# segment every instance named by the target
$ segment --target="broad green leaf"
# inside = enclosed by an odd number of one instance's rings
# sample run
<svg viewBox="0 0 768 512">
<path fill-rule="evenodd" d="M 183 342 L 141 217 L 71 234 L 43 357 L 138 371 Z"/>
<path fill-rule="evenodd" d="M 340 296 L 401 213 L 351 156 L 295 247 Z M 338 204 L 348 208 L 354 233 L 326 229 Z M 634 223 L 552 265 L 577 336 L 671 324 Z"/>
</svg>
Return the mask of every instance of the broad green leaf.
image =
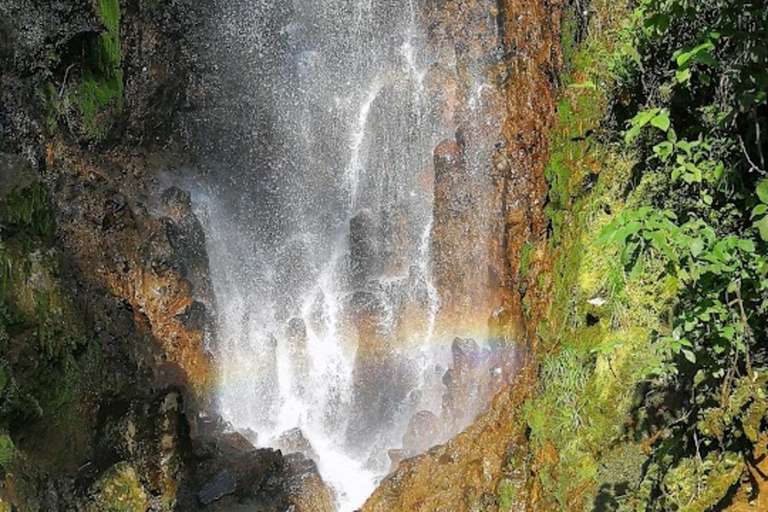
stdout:
<svg viewBox="0 0 768 512">
<path fill-rule="evenodd" d="M 764 217 L 754 223 L 754 226 L 759 230 L 760 236 L 762 240 L 768 242 L 768 216 L 764 216 Z"/>
<path fill-rule="evenodd" d="M 671 123 L 670 122 L 669 113 L 667 109 L 663 109 L 651 120 L 651 124 L 655 127 L 661 130 L 666 132 L 669 128 Z"/>
<path fill-rule="evenodd" d="M 690 51 L 681 53 L 676 56 L 676 64 L 681 68 L 687 65 L 691 59 L 696 58 L 701 61 L 707 63 L 706 60 L 711 60 L 710 50 L 714 49 L 714 45 L 710 40 L 697 46 Z"/>
<path fill-rule="evenodd" d="M 628 144 L 637 137 L 642 129 L 644 127 L 654 119 L 660 111 L 659 107 L 650 110 L 639 112 L 630 122 L 631 127 L 625 134 L 625 140 Z"/>
<path fill-rule="evenodd" d="M 691 78 L 692 74 L 691 69 L 687 68 L 685 69 L 676 71 L 676 79 L 679 84 L 687 83 Z"/>
<path fill-rule="evenodd" d="M 698 257 L 703 251 L 704 247 L 704 242 L 700 239 L 694 239 L 691 244 L 691 252 L 694 258 Z"/>
<path fill-rule="evenodd" d="M 768 205 L 764 204 L 760 204 L 753 209 L 751 214 L 751 218 L 753 218 L 753 219 L 758 216 L 764 215 L 768 210 Z"/>
<path fill-rule="evenodd" d="M 762 203 L 768 204 L 768 179 L 762 179 L 758 184 L 756 188 L 757 195 Z"/>
<path fill-rule="evenodd" d="M 756 249 L 756 247 L 753 241 L 747 239 L 743 239 L 739 241 L 739 246 L 742 251 L 749 253 L 754 253 Z"/>
</svg>

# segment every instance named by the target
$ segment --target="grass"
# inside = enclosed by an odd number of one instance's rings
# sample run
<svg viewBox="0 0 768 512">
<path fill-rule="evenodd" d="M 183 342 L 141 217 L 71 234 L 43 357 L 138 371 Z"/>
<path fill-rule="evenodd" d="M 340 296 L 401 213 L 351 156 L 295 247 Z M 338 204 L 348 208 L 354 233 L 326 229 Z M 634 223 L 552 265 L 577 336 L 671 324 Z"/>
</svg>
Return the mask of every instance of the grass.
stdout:
<svg viewBox="0 0 768 512">
<path fill-rule="evenodd" d="M 523 414 L 529 430 L 530 452 L 536 454 L 535 471 L 542 500 L 553 510 L 600 510 L 600 503 L 608 502 L 617 485 L 639 480 L 642 465 L 646 460 L 637 440 L 629 432 L 638 401 L 637 387 L 657 359 L 651 333 L 663 328 L 664 312 L 672 308 L 677 290 L 648 268 L 643 279 L 626 282 L 615 248 L 595 246 L 600 230 L 627 206 L 625 184 L 629 181 L 634 161 L 604 142 L 605 120 L 615 63 L 613 52 L 620 30 L 605 23 L 598 32 L 593 28 L 583 44 L 564 40 L 567 73 L 558 106 L 558 120 L 551 137 L 551 157 L 546 173 L 550 186 L 550 201 L 547 209 L 553 228 L 549 254 L 554 258 L 552 300 L 546 322 L 540 326 L 539 358 L 541 362 L 538 388 L 534 397 L 524 404 Z M 620 2 L 595 1 L 592 6 L 599 20 L 620 20 L 627 8 Z M 565 23 L 564 38 L 575 38 L 577 22 L 572 18 Z M 605 472 L 606 466 L 624 469 Z"/>
<path fill-rule="evenodd" d="M 57 87 L 50 83 L 45 84 L 39 92 L 45 110 L 45 118 L 49 129 L 52 133 L 58 126 L 59 120 L 72 109 L 77 112 L 82 129 L 87 138 L 96 141 L 105 140 L 124 107 L 124 78 L 120 34 L 121 13 L 119 0 L 98 0 L 98 16 L 105 30 L 87 42 L 84 59 L 73 63 L 80 71 L 78 80 L 70 85 L 65 83 L 66 88 L 59 92 Z"/>
</svg>

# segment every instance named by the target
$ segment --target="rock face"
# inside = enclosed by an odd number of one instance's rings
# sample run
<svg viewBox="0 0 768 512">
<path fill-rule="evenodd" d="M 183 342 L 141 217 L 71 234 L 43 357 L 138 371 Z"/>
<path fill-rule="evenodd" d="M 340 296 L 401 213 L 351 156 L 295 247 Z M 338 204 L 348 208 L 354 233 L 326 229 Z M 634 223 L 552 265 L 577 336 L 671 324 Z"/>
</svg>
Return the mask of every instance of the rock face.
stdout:
<svg viewBox="0 0 768 512">
<path fill-rule="evenodd" d="M 307 390 L 304 385 L 307 376 L 311 370 L 311 361 L 307 349 L 307 330 L 304 321 L 300 318 L 294 318 L 289 321 L 285 334 L 285 339 L 290 357 L 290 370 L 298 387 L 297 394 L 302 397 L 306 395 Z"/>
<path fill-rule="evenodd" d="M 441 420 L 433 413 L 429 411 L 421 411 L 414 416 L 410 421 L 406 432 L 403 437 L 403 448 L 406 455 L 411 456 L 419 454 L 429 449 L 440 436 L 442 428 Z M 403 454 L 394 454 L 396 458 Z"/>
<path fill-rule="evenodd" d="M 475 210 L 477 206 L 473 201 L 472 192 L 474 185 L 464 164 L 464 155 L 460 146 L 455 140 L 445 140 L 438 145 L 434 152 L 435 181 L 434 190 L 434 208 L 431 241 L 433 276 L 441 300 L 440 315 L 443 324 L 450 326 L 457 324 L 457 319 L 464 315 L 471 316 L 487 314 L 488 306 L 482 296 L 478 297 L 468 293 L 461 285 L 465 277 L 458 270 L 472 267 L 471 260 L 477 261 L 476 248 L 482 248 L 482 242 L 471 235 L 477 228 L 475 221 Z M 449 333 L 451 327 L 446 327 Z"/>
<path fill-rule="evenodd" d="M 385 479 L 361 509 L 362 512 L 421 511 L 441 511 L 500 510 L 492 499 L 504 466 L 510 459 L 510 454 L 518 442 L 514 416 L 510 416 L 522 400 L 506 391 L 497 396 L 487 413 L 463 432 L 445 444 L 417 457 L 404 460 L 398 464 L 397 469 Z"/>
<path fill-rule="evenodd" d="M 280 450 L 287 454 L 300 454 L 311 460 L 317 461 L 318 459 L 317 454 L 309 441 L 305 437 L 303 432 L 298 428 L 294 428 L 280 435 L 276 444 Z"/>
<path fill-rule="evenodd" d="M 492 170 L 494 186 L 488 210 L 495 221 L 488 251 L 490 287 L 498 286 L 498 307 L 489 321 L 492 335 L 502 342 L 507 340 L 536 341 L 535 331 L 548 298 L 532 294 L 532 285 L 546 268 L 544 257 L 547 223 L 543 210 L 548 188 L 543 174 L 548 150 L 548 131 L 553 119 L 557 71 L 560 65 L 558 37 L 562 2 L 558 0 L 527 2 L 520 0 L 505 0 L 498 4 L 497 18 L 501 32 L 501 43 L 505 53 L 503 99 L 503 135 L 494 155 Z M 515 430 L 515 416 L 523 398 L 536 380 L 533 369 L 525 365 L 513 387 L 498 394 L 489 410 L 463 432 L 444 445 L 415 458 L 403 460 L 383 482 L 362 508 L 362 512 L 502 510 L 497 500 L 499 485 L 515 489 L 521 504 L 526 501 L 527 486 L 524 461 L 520 457 L 524 434 Z M 436 152 L 436 216 L 449 217 L 453 212 L 448 198 L 462 187 L 445 177 L 460 174 L 461 143 L 458 137 L 456 141 L 443 142 Z M 450 1 L 434 2 L 434 6 L 468 17 L 456 33 L 445 25 L 435 24 L 436 37 L 468 42 L 462 49 L 464 55 L 483 54 L 483 43 L 469 41 L 461 34 L 471 33 L 473 8 Z M 445 377 L 450 388 L 461 372 L 472 373 L 469 355 L 474 351 L 465 342 L 454 346 L 455 366 L 465 369 L 451 372 Z M 440 249 L 441 239 L 453 237 L 438 230 L 432 251 L 445 253 L 435 261 L 449 261 L 451 252 Z M 525 363 L 519 359 L 491 363 L 491 368 L 521 368 Z M 530 259 L 526 269 L 521 269 L 521 256 L 526 245 Z M 506 377 L 496 381 L 492 375 L 491 386 L 499 387 L 507 385 Z M 464 400 L 448 392 L 448 403 Z M 444 230 L 452 229 L 447 222 Z"/>
<path fill-rule="evenodd" d="M 194 463 L 189 465 L 189 473 L 179 493 L 178 510 L 230 511 L 238 506 L 269 512 L 280 512 L 292 508 L 298 512 L 332 512 L 334 508 L 334 496 L 322 481 L 314 463 L 298 452 L 285 456 L 279 450 L 244 448 L 242 443 L 247 441 L 218 417 L 207 417 L 199 427 L 197 437 L 191 440 L 190 454 Z M 289 432 L 280 439 L 287 445 L 293 442 L 297 448 L 303 438 L 300 432 Z"/>
<path fill-rule="evenodd" d="M 377 257 L 378 251 L 376 245 L 375 221 L 370 212 L 362 211 L 350 220 L 350 277 L 353 289 L 362 289 L 371 278 L 375 277 Z"/>
<path fill-rule="evenodd" d="M 229 470 L 224 469 L 208 484 L 198 493 L 198 498 L 201 504 L 208 505 L 226 496 L 234 493 L 237 487 L 237 482 Z"/>
<path fill-rule="evenodd" d="M 0 2 L 0 341 L 0 370 L 6 391 L 0 399 L 0 443 L 3 447 L 0 487 L 0 509 L 29 510 L 221 510 L 241 502 L 261 510 L 332 511 L 333 499 L 313 464 L 301 456 L 286 457 L 272 450 L 259 450 L 219 421 L 203 422 L 214 376 L 209 351 L 213 302 L 203 231 L 191 208 L 189 193 L 160 179 L 193 159 L 179 113 L 190 109 L 197 96 L 193 81 L 194 55 L 206 44 L 203 21 L 211 18 L 213 6 L 184 0 L 149 2 L 141 0 L 9 0 Z"/>
</svg>

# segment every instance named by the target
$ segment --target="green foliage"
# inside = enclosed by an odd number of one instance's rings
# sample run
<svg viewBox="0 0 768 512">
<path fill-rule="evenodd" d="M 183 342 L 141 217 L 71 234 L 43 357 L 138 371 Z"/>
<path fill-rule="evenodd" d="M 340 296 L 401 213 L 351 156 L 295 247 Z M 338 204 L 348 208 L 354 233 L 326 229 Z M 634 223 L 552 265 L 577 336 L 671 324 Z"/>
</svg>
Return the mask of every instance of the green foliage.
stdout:
<svg viewBox="0 0 768 512">
<path fill-rule="evenodd" d="M 123 462 L 117 464 L 108 470 L 97 483 L 98 493 L 91 504 L 86 508 L 87 512 L 145 512 L 149 506 L 147 494 L 140 482 L 135 470 L 128 464 Z"/>
<path fill-rule="evenodd" d="M 0 469 L 6 466 L 14 460 L 17 454 L 15 446 L 13 442 L 7 433 L 0 432 Z"/>
<path fill-rule="evenodd" d="M 121 111 L 123 107 L 123 83 L 122 56 L 120 46 L 120 9 L 119 0 L 98 0 L 100 18 L 106 29 L 90 47 L 90 53 L 85 62 L 82 78 L 74 95 L 74 101 L 81 113 L 84 126 L 91 137 L 102 140 L 113 123 L 113 114 Z"/>
<path fill-rule="evenodd" d="M 513 508 L 517 495 L 516 487 L 508 480 L 502 480 L 499 485 L 499 503 L 501 512 L 513 512 Z"/>
<path fill-rule="evenodd" d="M 642 278 L 648 261 L 662 261 L 663 275 L 679 288 L 678 304 L 668 325 L 654 331 L 654 345 L 660 363 L 647 374 L 661 394 L 678 404 L 672 415 L 653 419 L 666 429 L 654 458 L 656 472 L 646 472 L 644 479 L 661 496 L 648 510 L 707 510 L 725 498 L 744 471 L 743 457 L 752 457 L 755 440 L 765 418 L 766 330 L 768 315 L 768 219 L 768 187 L 763 154 L 768 85 L 766 70 L 768 12 L 755 2 L 740 1 L 643 0 L 636 13 L 635 45 L 643 63 L 618 89 L 635 91 L 637 113 L 628 119 L 624 140 L 640 157 L 635 174 L 657 176 L 655 188 L 640 201 L 645 205 L 621 212 L 603 231 L 597 245 L 618 247 L 628 279 Z M 745 414 L 751 415 L 751 435 L 745 432 Z"/>
<path fill-rule="evenodd" d="M 523 276 L 527 275 L 530 266 L 531 254 L 533 249 L 533 245 L 527 241 L 521 248 L 520 259 L 520 274 Z"/>
<path fill-rule="evenodd" d="M 124 104 L 124 87 L 123 62 L 120 39 L 120 7 L 119 0 L 97 0 L 98 14 L 104 30 L 87 42 L 82 59 L 72 64 L 63 78 L 61 89 L 48 82 L 39 93 L 44 106 L 47 124 L 51 130 L 55 130 L 61 117 L 72 111 L 76 112 L 86 136 L 94 141 L 101 141 L 107 136 Z M 70 85 L 67 81 L 72 67 L 79 71 L 79 76 L 76 82 Z"/>
<path fill-rule="evenodd" d="M 43 183 L 36 183 L 22 190 L 13 190 L 0 202 L 0 229 L 6 231 L 5 237 L 10 236 L 16 233 L 22 233 L 29 237 L 47 237 L 52 234 L 54 226 L 53 214 L 46 188 Z"/>
<path fill-rule="evenodd" d="M 743 0 L 639 0 L 622 32 L 604 30 L 604 23 L 622 9 L 604 1 L 591 4 L 594 17 L 585 41 L 568 49 L 571 76 L 564 79 L 558 127 L 554 130 L 548 178 L 551 185 L 549 213 L 553 223 L 554 283 L 552 311 L 541 331 L 545 349 L 537 394 L 524 408 L 533 450 L 556 455 L 540 456 L 536 470 L 545 502 L 553 509 L 570 510 L 578 499 L 592 500 L 593 512 L 713 511 L 723 509 L 733 498 L 755 492 L 746 478 L 750 463 L 764 456 L 768 414 L 768 186 L 765 157 L 768 110 L 768 11 L 762 3 Z M 586 98 L 597 106 L 602 123 L 580 105 Z M 587 188 L 590 173 L 600 177 Z"/>
</svg>

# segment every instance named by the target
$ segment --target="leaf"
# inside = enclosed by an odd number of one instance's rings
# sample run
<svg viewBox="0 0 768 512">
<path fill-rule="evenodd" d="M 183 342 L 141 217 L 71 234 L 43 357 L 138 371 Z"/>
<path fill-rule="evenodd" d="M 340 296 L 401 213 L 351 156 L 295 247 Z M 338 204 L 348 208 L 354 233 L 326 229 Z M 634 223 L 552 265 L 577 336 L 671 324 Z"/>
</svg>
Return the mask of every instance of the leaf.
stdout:
<svg viewBox="0 0 768 512">
<path fill-rule="evenodd" d="M 691 69 L 687 68 L 685 69 L 676 71 L 676 79 L 679 84 L 687 83 L 691 78 L 692 74 Z"/>
<path fill-rule="evenodd" d="M 762 240 L 768 242 L 768 216 L 764 216 L 764 217 L 754 223 L 754 226 L 759 230 L 760 236 Z"/>
<path fill-rule="evenodd" d="M 751 214 L 751 218 L 754 219 L 755 217 L 764 215 L 768 210 L 768 205 L 764 204 L 760 204 L 753 209 Z"/>
<path fill-rule="evenodd" d="M 691 350 L 683 349 L 682 352 L 686 359 L 692 363 L 696 363 L 696 357 L 694 353 Z"/>
<path fill-rule="evenodd" d="M 677 65 L 681 68 L 687 65 L 691 59 L 695 58 L 700 61 L 710 65 L 710 62 L 715 63 L 708 51 L 715 49 L 714 44 L 710 41 L 708 41 L 699 45 L 687 52 L 683 52 L 677 55 L 676 60 Z"/>
<path fill-rule="evenodd" d="M 671 123 L 669 116 L 669 111 L 666 109 L 662 109 L 651 121 L 651 125 L 665 132 L 669 129 Z"/>
<path fill-rule="evenodd" d="M 667 160 L 671 154 L 674 148 L 673 144 L 669 141 L 665 141 L 656 145 L 653 149 L 657 156 L 663 161 Z"/>
<path fill-rule="evenodd" d="M 758 183 L 756 188 L 756 192 L 759 198 L 762 203 L 768 204 L 768 179 L 763 179 Z"/>
<path fill-rule="evenodd" d="M 756 247 L 753 241 L 745 239 L 741 239 L 740 241 L 739 239 L 739 248 L 743 251 L 749 253 L 754 253 L 756 249 Z"/>
<path fill-rule="evenodd" d="M 631 127 L 625 134 L 625 142 L 629 143 L 637 137 L 642 129 L 644 127 L 649 123 L 659 114 L 660 110 L 658 107 L 650 110 L 639 112 L 630 122 Z"/>
<path fill-rule="evenodd" d="M 695 259 L 696 258 L 703 252 L 704 246 L 704 242 L 700 239 L 694 239 L 691 244 L 691 253 Z"/>
</svg>

